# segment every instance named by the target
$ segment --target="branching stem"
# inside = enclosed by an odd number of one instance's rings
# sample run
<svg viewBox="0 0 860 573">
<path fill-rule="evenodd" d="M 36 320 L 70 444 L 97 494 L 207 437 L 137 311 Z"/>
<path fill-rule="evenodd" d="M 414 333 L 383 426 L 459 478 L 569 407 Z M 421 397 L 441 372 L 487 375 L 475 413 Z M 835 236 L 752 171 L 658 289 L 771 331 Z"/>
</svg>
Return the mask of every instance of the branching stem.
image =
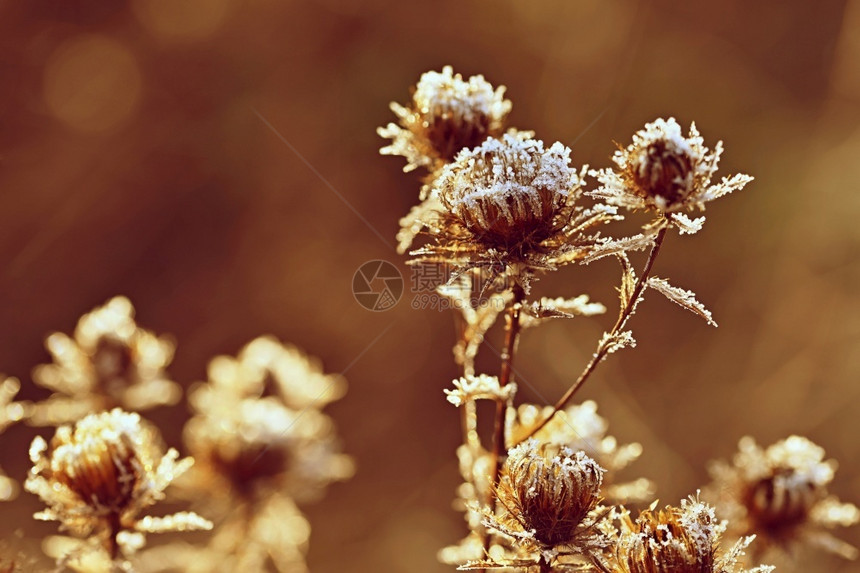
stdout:
<svg viewBox="0 0 860 573">
<path fill-rule="evenodd" d="M 562 396 L 553 407 L 553 411 L 545 418 L 520 441 L 524 441 L 537 433 L 561 410 L 566 406 L 573 396 L 588 379 L 601 361 L 605 358 L 611 347 L 611 342 L 617 334 L 623 330 L 634 311 L 645 288 L 653 266 L 659 252 L 669 226 L 664 223 L 658 231 L 642 272 L 637 281 L 633 290 L 621 311 L 616 322 L 608 336 L 604 337 L 599 344 L 595 353 L 578 378 Z"/>
</svg>

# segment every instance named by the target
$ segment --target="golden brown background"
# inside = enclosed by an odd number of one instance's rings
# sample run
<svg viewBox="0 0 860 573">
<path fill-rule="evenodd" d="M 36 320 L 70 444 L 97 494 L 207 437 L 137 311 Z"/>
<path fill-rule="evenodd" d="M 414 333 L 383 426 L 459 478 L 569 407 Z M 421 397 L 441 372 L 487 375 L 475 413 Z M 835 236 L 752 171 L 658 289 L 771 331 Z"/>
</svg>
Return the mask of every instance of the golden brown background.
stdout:
<svg viewBox="0 0 860 573">
<path fill-rule="evenodd" d="M 354 480 L 333 486 L 324 502 L 305 508 L 313 525 L 309 561 L 313 572 L 445 572 L 434 552 L 463 535 L 462 517 L 449 508 L 458 479 L 454 451 L 458 438 L 458 414 L 441 395 L 457 372 L 449 354 L 454 338 L 451 313 L 410 309 L 410 293 L 390 312 L 370 313 L 356 303 L 350 290 L 353 273 L 364 261 L 386 258 L 410 273 L 393 249 L 397 221 L 417 199 L 418 177 L 401 173 L 402 158 L 379 157 L 376 127 L 390 121 L 389 100 L 405 101 L 420 73 L 446 65 L 508 87 L 514 125 L 573 146 L 574 162 L 606 166 L 614 145 L 659 115 L 696 122 L 710 145 L 723 138 L 727 149 L 720 174 L 746 171 L 757 178 L 746 190 L 710 206 L 704 232 L 668 241 L 655 272 L 697 291 L 721 323 L 717 330 L 653 295 L 631 322 L 640 344 L 604 364 L 580 396 L 597 399 L 620 441 L 641 441 L 646 454 L 629 472 L 658 480 L 660 501 L 675 502 L 707 482 L 706 460 L 730 455 L 745 432 L 768 444 L 791 433 L 807 434 L 842 463 L 833 488 L 843 499 L 860 502 L 859 422 L 860 322 L 860 1 L 692 2 L 597 0 L 439 2 L 220 0 L 0 0 L 0 370 L 21 379 L 27 399 L 46 395 L 30 383 L 30 368 L 48 359 L 41 340 L 52 330 L 72 331 L 79 316 L 117 293 L 131 297 L 143 327 L 174 336 L 179 348 L 169 373 L 184 385 L 203 378 L 209 357 L 232 352 L 258 334 L 272 333 L 322 358 L 328 372 L 345 371 L 351 386 L 346 398 L 328 408 L 359 468 Z M 539 394 L 554 400 L 584 364 L 611 316 L 553 324 L 524 334 L 517 367 Z M 607 262 L 560 272 L 539 282 L 538 294 L 588 294 L 612 305 L 617 270 Z M 38 505 L 27 493 L 1 508 L 0 536 L 21 528 L 32 538 L 56 529 L 28 518 Z M 0 464 L 14 477 L 23 478 L 32 428 L 14 427 L 0 438 Z M 170 444 L 177 445 L 186 410 L 181 405 L 152 412 Z M 857 565 L 821 559 L 818 572 L 858 571 Z M 489 352 L 479 363 L 493 373 L 498 367 Z M 860 545 L 857 527 L 841 536 Z M 540 400 L 525 388 L 520 399 Z"/>
</svg>

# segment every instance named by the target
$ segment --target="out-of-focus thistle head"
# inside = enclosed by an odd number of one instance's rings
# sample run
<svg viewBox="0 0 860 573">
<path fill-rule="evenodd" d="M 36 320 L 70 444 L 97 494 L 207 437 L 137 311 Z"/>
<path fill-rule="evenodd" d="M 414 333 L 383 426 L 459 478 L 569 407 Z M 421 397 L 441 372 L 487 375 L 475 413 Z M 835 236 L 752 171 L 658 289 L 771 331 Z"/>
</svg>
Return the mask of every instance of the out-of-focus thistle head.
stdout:
<svg viewBox="0 0 860 573">
<path fill-rule="evenodd" d="M 532 541 L 542 548 L 550 548 L 561 545 L 575 545 L 588 530 L 589 522 L 588 518 L 599 502 L 603 470 L 597 463 L 582 452 L 576 452 L 566 447 L 539 443 L 534 440 L 529 440 L 510 450 L 502 471 L 502 476 L 497 489 L 497 497 L 503 509 L 500 521 L 509 531 L 519 531 L 525 534 L 523 538 Z"/>
<path fill-rule="evenodd" d="M 349 478 L 353 471 L 352 459 L 340 453 L 333 420 L 320 411 L 326 404 L 341 397 L 345 391 L 345 382 L 340 376 L 323 373 L 320 365 L 292 346 L 286 346 L 271 337 L 260 337 L 244 347 L 236 358 L 220 356 L 210 362 L 208 383 L 199 385 L 188 394 L 195 414 L 185 427 L 185 441 L 198 462 L 198 470 L 209 479 L 224 483 L 226 491 L 238 494 L 247 500 L 256 499 L 263 491 L 281 490 L 298 499 L 305 500 L 320 497 L 328 483 Z"/>
<path fill-rule="evenodd" d="M 603 186 L 588 194 L 612 204 L 632 209 L 647 209 L 662 213 L 683 232 L 692 233 L 701 228 L 705 218 L 691 220 L 681 212 L 695 208 L 704 209 L 705 203 L 742 188 L 754 178 L 740 173 L 715 184 L 711 184 L 722 150 L 722 142 L 718 142 L 713 152 L 708 149 L 693 123 L 687 137 L 683 136 L 680 126 L 673 117 L 667 120 L 658 119 L 648 124 L 634 135 L 633 141 L 628 147 L 616 151 L 613 157 L 617 170 L 607 168 L 591 172 Z"/>
<path fill-rule="evenodd" d="M 20 388 L 20 383 L 16 378 L 0 375 L 0 435 L 10 425 L 20 421 L 29 415 L 29 405 L 13 401 Z M 0 502 L 11 500 L 17 495 L 19 488 L 17 483 L 3 473 L 0 467 Z"/>
<path fill-rule="evenodd" d="M 46 346 L 53 358 L 53 363 L 39 366 L 34 370 L 33 377 L 36 383 L 55 392 L 48 400 L 34 405 L 31 421 L 39 425 L 52 425 L 76 421 L 88 413 L 118 407 L 130 410 L 144 410 L 159 405 L 176 403 L 181 395 L 181 388 L 167 378 L 164 369 L 172 360 L 174 347 L 172 342 L 138 326 L 134 319 L 134 308 L 126 297 L 116 297 L 80 318 L 72 338 L 58 331 L 47 338 Z"/>
<path fill-rule="evenodd" d="M 408 161 L 403 171 L 410 171 L 419 167 L 424 167 L 433 172 L 454 159 L 461 150 L 478 146 L 488 137 L 497 137 L 503 133 L 507 116 L 511 109 L 511 101 L 504 99 L 505 86 L 494 88 L 479 75 L 465 80 L 449 66 L 445 66 L 441 72 L 425 72 L 413 90 L 412 102 L 406 107 L 392 102 L 391 108 L 398 118 L 399 124 L 389 123 L 386 127 L 377 129 L 379 136 L 393 140 L 389 145 L 380 149 L 382 154 L 404 156 Z"/>
<path fill-rule="evenodd" d="M 25 484 L 27 490 L 39 496 L 48 508 L 36 514 L 37 519 L 59 521 L 62 528 L 79 537 L 95 536 L 113 559 L 117 558 L 120 550 L 128 554 L 142 544 L 142 532 L 152 532 L 211 528 L 211 523 L 193 513 L 182 513 L 161 518 L 142 517 L 140 512 L 164 497 L 164 489 L 194 463 L 190 457 L 179 461 L 179 453 L 173 449 L 163 453 L 156 430 L 141 420 L 138 414 L 117 409 L 87 416 L 73 426 L 60 426 L 49 444 L 41 436 L 34 439 L 30 451 L 33 467 Z"/>
<path fill-rule="evenodd" d="M 753 537 L 743 539 L 725 553 L 720 551 L 719 542 L 726 525 L 718 521 L 712 508 L 694 498 L 683 500 L 680 507 L 669 506 L 659 510 L 652 508 L 641 512 L 634 522 L 625 510 L 620 511 L 620 527 L 610 571 L 617 573 L 768 573 L 774 569 L 769 566 L 761 566 L 748 570 L 742 568 L 739 561 Z"/>
<path fill-rule="evenodd" d="M 837 464 L 835 460 L 825 460 L 825 451 L 805 437 L 791 436 L 764 449 L 748 436 L 739 441 L 739 450 L 730 463 L 721 461 L 713 463 L 710 469 L 720 496 L 718 508 L 731 522 L 733 531 L 740 535 L 756 534 L 765 546 L 777 546 L 789 549 L 795 546 L 807 545 L 820 548 L 848 559 L 857 558 L 857 549 L 831 535 L 827 530 L 842 526 L 847 527 L 860 522 L 860 510 L 853 504 L 840 502 L 836 497 L 829 494 L 827 488 L 834 477 Z"/>
</svg>

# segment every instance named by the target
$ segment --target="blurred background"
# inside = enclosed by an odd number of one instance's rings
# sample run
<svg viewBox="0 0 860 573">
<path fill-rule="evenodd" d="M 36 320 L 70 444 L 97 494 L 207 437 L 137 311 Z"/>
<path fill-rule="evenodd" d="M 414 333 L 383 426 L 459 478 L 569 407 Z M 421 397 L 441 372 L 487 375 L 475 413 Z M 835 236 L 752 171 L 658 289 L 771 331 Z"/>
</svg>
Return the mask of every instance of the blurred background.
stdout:
<svg viewBox="0 0 860 573">
<path fill-rule="evenodd" d="M 709 206 L 704 231 L 692 237 L 670 236 L 654 272 L 698 293 L 721 325 L 717 330 L 653 294 L 631 322 L 640 344 L 604 363 L 577 399 L 595 399 L 620 442 L 641 441 L 645 454 L 627 473 L 656 479 L 661 502 L 674 503 L 708 482 L 706 461 L 730 456 L 745 433 L 766 445 L 793 433 L 807 435 L 841 463 L 832 490 L 845 500 L 860 501 L 860 383 L 860 225 L 860 1 L 683 3 L 664 0 L 494 1 L 457 2 L 214 0 L 0 0 L 0 371 L 22 379 L 22 397 L 39 400 L 48 394 L 31 383 L 31 368 L 49 360 L 42 341 L 52 331 L 72 332 L 79 316 L 119 293 L 131 297 L 141 326 L 173 337 L 179 346 L 168 372 L 185 386 L 202 379 L 211 356 L 233 353 L 257 335 L 271 333 L 322 359 L 327 372 L 346 372 L 347 397 L 327 408 L 359 470 L 353 480 L 332 486 L 324 501 L 304 508 L 313 526 L 308 562 L 314 572 L 446 572 L 435 552 L 465 534 L 463 518 L 449 507 L 459 480 L 454 451 L 459 442 L 459 415 L 441 393 L 458 373 L 451 356 L 454 334 L 452 313 L 410 308 L 409 269 L 393 249 L 398 220 L 417 200 L 419 175 L 402 173 L 403 158 L 379 157 L 376 127 L 393 120 L 389 101 L 405 102 L 421 73 L 450 64 L 463 75 L 482 74 L 495 85 L 505 85 L 514 105 L 510 124 L 572 146 L 574 163 L 607 166 L 616 141 L 625 145 L 645 122 L 671 114 L 685 126 L 694 120 L 711 148 L 721 138 L 727 146 L 718 176 L 743 171 L 757 178 L 746 190 Z M 524 334 L 516 362 L 524 380 L 520 400 L 556 399 L 584 365 L 611 316 L 554 323 Z M 408 289 L 400 303 L 386 312 L 368 312 L 352 297 L 352 275 L 366 260 L 390 260 L 405 274 Z M 589 295 L 613 308 L 618 270 L 610 261 L 548 275 L 537 284 L 536 295 Z M 27 493 L 1 507 L 0 538 L 21 530 L 29 540 L 56 529 L 28 518 L 40 505 Z M 15 426 L 0 437 L 0 466 L 19 481 L 26 475 L 28 442 L 41 430 Z M 150 412 L 170 445 L 178 446 L 187 412 L 183 404 Z M 857 565 L 821 558 L 817 571 L 857 572 Z M 478 364 L 496 374 L 498 359 L 488 352 Z M 860 545 L 857 527 L 839 536 Z"/>
</svg>

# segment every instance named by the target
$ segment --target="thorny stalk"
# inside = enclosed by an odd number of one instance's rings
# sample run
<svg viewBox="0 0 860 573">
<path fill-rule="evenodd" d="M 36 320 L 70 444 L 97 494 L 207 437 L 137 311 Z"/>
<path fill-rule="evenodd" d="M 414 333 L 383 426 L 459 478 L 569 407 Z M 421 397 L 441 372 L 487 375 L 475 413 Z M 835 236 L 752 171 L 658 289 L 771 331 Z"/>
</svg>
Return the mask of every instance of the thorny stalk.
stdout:
<svg viewBox="0 0 860 573">
<path fill-rule="evenodd" d="M 601 340 L 593 356 L 573 385 L 569 388 L 555 404 L 551 413 L 524 437 L 518 443 L 532 437 L 544 427 L 560 411 L 565 407 L 579 389 L 588 379 L 606 355 L 611 347 L 611 342 L 617 334 L 623 330 L 634 311 L 645 288 L 654 263 L 659 253 L 669 225 L 664 221 L 657 233 L 645 264 L 632 292 L 622 309 L 615 324 L 607 336 Z"/>
</svg>

